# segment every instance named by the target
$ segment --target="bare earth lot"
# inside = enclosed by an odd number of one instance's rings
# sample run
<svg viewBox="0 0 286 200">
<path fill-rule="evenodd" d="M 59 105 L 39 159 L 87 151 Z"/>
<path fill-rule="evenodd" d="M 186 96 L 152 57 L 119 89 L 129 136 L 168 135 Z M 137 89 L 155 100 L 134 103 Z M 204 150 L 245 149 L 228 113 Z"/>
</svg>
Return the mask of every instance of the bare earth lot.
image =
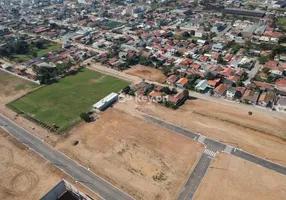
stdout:
<svg viewBox="0 0 286 200">
<path fill-rule="evenodd" d="M 73 181 L 65 174 L 36 154 L 7 133 L 0 128 L 0 200 L 6 200 L 39 199 L 45 194 L 53 187 L 62 179 L 66 179 L 80 190 L 92 196 L 96 196 L 79 185 L 75 185 Z"/>
<path fill-rule="evenodd" d="M 134 101 L 128 101 L 124 103 L 116 104 L 117 108 L 133 113 L 137 110 L 157 117 L 206 136 L 249 152 L 286 166 L 286 159 L 285 155 L 286 149 L 286 142 L 279 138 L 269 135 L 270 134 L 285 138 L 286 134 L 286 120 L 277 119 L 260 114 L 253 113 L 253 115 L 248 117 L 247 110 L 239 109 L 233 107 L 215 103 L 208 101 L 198 99 L 196 100 L 189 100 L 177 110 L 170 109 L 157 104 L 145 105 L 139 104 L 135 105 Z"/>
<path fill-rule="evenodd" d="M 161 83 L 163 83 L 165 82 L 167 77 L 161 71 L 157 69 L 141 65 L 137 65 L 133 67 L 132 68 L 125 71 L 124 72 L 124 73 L 135 76 L 139 77 L 143 79 L 144 79 Z"/>
<path fill-rule="evenodd" d="M 174 199 L 182 187 L 203 151 L 203 146 L 182 136 L 173 133 L 167 130 L 139 119 L 116 109 L 110 108 L 102 113 L 100 119 L 94 123 L 82 124 L 72 130 L 68 138 L 58 142 L 56 148 L 68 155 L 82 164 L 91 168 L 95 173 L 111 182 L 137 199 Z M 78 140 L 79 144 L 75 146 L 70 145 L 74 140 Z"/>
<path fill-rule="evenodd" d="M 226 154 L 218 154 L 209 169 L 200 186 L 194 196 L 194 200 L 228 200 L 232 199 L 239 200 L 281 200 L 285 199 L 286 195 L 286 176 L 279 174 L 275 172 L 256 165 L 247 161 L 241 159 L 237 157 Z"/>
<path fill-rule="evenodd" d="M 3 104 L 9 103 L 11 101 L 15 99 L 20 97 L 25 94 L 32 89 L 38 86 L 38 85 L 25 80 L 14 76 L 0 70 L 0 108 L 3 108 Z"/>
</svg>

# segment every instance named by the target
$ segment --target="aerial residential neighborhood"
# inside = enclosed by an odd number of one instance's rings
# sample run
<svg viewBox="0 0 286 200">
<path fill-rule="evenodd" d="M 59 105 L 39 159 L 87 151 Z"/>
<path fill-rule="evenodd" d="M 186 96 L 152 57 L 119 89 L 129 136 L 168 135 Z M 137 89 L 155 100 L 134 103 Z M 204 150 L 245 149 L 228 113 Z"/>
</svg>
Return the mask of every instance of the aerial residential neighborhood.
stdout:
<svg viewBox="0 0 286 200">
<path fill-rule="evenodd" d="M 103 199 L 144 199 L 169 200 L 173 199 L 216 200 L 226 199 L 285 200 L 286 194 L 286 1 L 239 0 L 235 1 L 219 0 L 67 0 L 0 0 L 0 186 L 0 199 L 82 200 Z"/>
</svg>

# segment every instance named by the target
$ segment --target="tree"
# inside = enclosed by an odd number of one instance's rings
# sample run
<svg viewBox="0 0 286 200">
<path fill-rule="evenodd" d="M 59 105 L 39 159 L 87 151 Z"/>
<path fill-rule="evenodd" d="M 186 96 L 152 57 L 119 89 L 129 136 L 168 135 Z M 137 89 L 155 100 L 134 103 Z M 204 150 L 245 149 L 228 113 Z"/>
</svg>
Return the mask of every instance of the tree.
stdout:
<svg viewBox="0 0 286 200">
<path fill-rule="evenodd" d="M 40 82 L 40 84 L 44 84 L 48 83 L 51 79 L 55 77 L 56 73 L 54 72 L 56 72 L 56 68 L 46 67 L 40 67 L 36 65 L 33 65 L 32 68 L 35 73 L 36 71 L 37 78 Z"/>
<path fill-rule="evenodd" d="M 172 92 L 169 87 L 164 87 L 164 89 L 163 87 L 161 91 L 168 95 L 172 95 Z"/>
<path fill-rule="evenodd" d="M 213 80 L 217 77 L 210 72 L 208 73 L 207 74 L 205 77 L 207 80 Z"/>
<path fill-rule="evenodd" d="M 286 43 L 286 36 L 283 36 L 279 38 L 279 44 L 284 43 Z"/>
<path fill-rule="evenodd" d="M 33 57 L 37 57 L 37 55 L 38 57 L 37 52 L 33 52 L 32 55 Z"/>
<path fill-rule="evenodd" d="M 35 45 L 38 49 L 43 49 L 44 47 L 44 41 L 40 40 L 38 40 Z"/>
<path fill-rule="evenodd" d="M 133 65 L 137 63 L 135 62 L 137 62 L 135 58 L 131 57 L 127 57 L 126 62 L 127 63 L 130 65 Z"/>
<path fill-rule="evenodd" d="M 223 65 L 227 64 L 227 62 L 223 60 L 223 58 L 221 54 L 218 56 L 218 61 L 217 59 L 218 64 L 222 64 Z"/>
<path fill-rule="evenodd" d="M 267 74 L 269 73 L 270 69 L 268 68 L 263 68 L 262 71 L 263 72 Z"/>
<path fill-rule="evenodd" d="M 187 90 L 185 90 L 183 91 L 184 97 L 188 97 L 189 95 L 189 91 Z"/>
<path fill-rule="evenodd" d="M 80 114 L 80 118 L 86 122 L 90 122 L 94 119 L 88 114 L 83 112 L 83 113 Z"/>
<path fill-rule="evenodd" d="M 265 64 L 266 62 L 267 60 L 268 62 L 269 58 L 268 56 L 260 56 L 258 59 L 260 64 Z"/>
<path fill-rule="evenodd" d="M 162 71 L 163 71 L 164 75 L 167 75 L 171 72 L 172 66 L 168 66 L 164 67 Z"/>
</svg>

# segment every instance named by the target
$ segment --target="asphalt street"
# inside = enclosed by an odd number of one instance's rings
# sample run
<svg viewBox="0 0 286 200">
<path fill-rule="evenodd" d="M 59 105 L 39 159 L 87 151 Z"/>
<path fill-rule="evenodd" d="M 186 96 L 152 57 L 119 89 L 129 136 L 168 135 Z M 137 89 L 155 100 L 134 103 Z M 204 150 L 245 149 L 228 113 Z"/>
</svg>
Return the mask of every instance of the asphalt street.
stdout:
<svg viewBox="0 0 286 200">
<path fill-rule="evenodd" d="M 192 199 L 194 195 L 209 167 L 212 159 L 210 156 L 204 153 L 201 157 L 194 169 L 181 191 L 177 199 L 180 200 Z"/>
<path fill-rule="evenodd" d="M 238 149 L 233 149 L 231 153 L 233 155 L 249 161 L 261 166 L 262 166 L 271 170 L 273 170 L 281 174 L 282 174 L 286 175 L 286 167 L 279 165 L 275 163 L 262 158 L 256 156 L 246 152 Z"/>
<path fill-rule="evenodd" d="M 135 199 L 130 196 L 117 188 L 103 179 L 93 173 L 87 169 L 66 156 L 53 148 L 44 142 L 22 128 L 17 125 L 13 122 L 0 114 L 0 126 L 20 141 L 39 154 L 47 160 L 68 174 L 72 177 L 78 182 L 84 185 L 104 199 L 109 200 L 128 200 Z"/>
</svg>

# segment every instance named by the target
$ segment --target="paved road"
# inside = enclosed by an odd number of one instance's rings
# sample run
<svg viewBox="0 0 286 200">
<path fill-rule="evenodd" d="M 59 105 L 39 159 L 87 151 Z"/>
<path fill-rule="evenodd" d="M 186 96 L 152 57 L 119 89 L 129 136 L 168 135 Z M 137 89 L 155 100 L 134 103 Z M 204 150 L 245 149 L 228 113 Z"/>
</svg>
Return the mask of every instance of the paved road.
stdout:
<svg viewBox="0 0 286 200">
<path fill-rule="evenodd" d="M 251 81 L 251 80 L 257 73 L 262 67 L 264 65 L 259 64 L 259 62 L 256 58 L 255 62 L 256 61 L 254 66 L 248 73 L 248 79 L 244 82 L 245 84 L 246 85 L 252 82 Z"/>
<path fill-rule="evenodd" d="M 286 175 L 286 167 L 280 165 L 262 158 L 256 156 L 244 151 L 222 143 L 208 138 L 204 136 L 194 133 L 185 129 L 164 121 L 151 116 L 145 114 L 141 114 L 142 118 L 149 122 L 154 123 L 170 130 L 177 133 L 185 136 L 191 139 L 197 140 L 205 145 L 206 149 L 203 155 L 197 164 L 191 175 L 182 189 L 178 197 L 178 200 L 187 199 L 192 199 L 195 192 L 202 180 L 208 169 L 212 159 L 215 157 L 215 153 L 219 151 L 223 151 L 227 153 L 240 158 L 251 162 L 277 172 L 281 174 Z"/>
<path fill-rule="evenodd" d="M 193 171 L 188 179 L 186 183 L 182 189 L 177 199 L 179 200 L 192 199 L 203 178 L 207 171 L 210 165 L 213 158 L 207 154 L 205 153 L 203 153 L 201 157 Z"/>
<path fill-rule="evenodd" d="M 5 117 L 0 113 L 0 126 L 3 128 L 20 141 L 39 154 L 56 166 L 68 174 L 76 180 L 81 183 L 100 196 L 104 199 L 109 200 L 128 200 L 135 199 L 130 196 L 117 188 L 98 176 L 79 164 L 75 162 L 50 146 L 33 135 L 17 125 L 13 122 Z"/>
<path fill-rule="evenodd" d="M 279 165 L 275 163 L 262 158 L 256 156 L 247 152 L 237 149 L 233 149 L 231 153 L 233 155 L 249 161 L 264 167 L 277 172 L 281 174 L 282 174 L 286 175 L 286 167 Z"/>
</svg>

